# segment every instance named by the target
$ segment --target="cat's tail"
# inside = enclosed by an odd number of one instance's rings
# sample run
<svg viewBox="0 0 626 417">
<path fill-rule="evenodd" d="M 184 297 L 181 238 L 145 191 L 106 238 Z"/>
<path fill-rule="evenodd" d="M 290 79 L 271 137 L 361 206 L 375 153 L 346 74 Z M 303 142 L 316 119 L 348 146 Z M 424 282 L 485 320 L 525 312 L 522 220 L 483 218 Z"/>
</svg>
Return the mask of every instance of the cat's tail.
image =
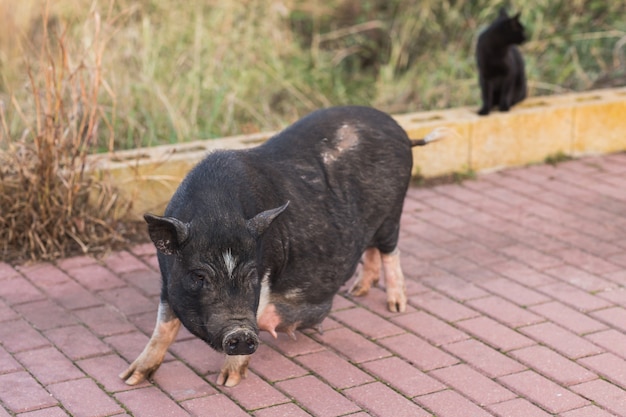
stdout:
<svg viewBox="0 0 626 417">
<path fill-rule="evenodd" d="M 460 136 L 454 129 L 445 127 L 438 127 L 421 139 L 411 139 L 411 147 L 418 146 L 424 146 L 432 142 L 444 139 L 451 136 Z"/>
</svg>

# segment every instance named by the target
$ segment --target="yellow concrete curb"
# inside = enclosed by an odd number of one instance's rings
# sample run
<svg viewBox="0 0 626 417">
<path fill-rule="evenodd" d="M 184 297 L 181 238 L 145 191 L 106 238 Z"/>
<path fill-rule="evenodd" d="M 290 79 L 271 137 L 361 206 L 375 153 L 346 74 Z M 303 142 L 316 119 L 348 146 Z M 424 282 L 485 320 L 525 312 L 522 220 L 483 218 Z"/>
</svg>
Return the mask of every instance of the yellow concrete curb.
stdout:
<svg viewBox="0 0 626 417">
<path fill-rule="evenodd" d="M 412 138 L 421 138 L 438 126 L 452 128 L 457 134 L 424 147 L 414 147 L 414 175 L 429 177 L 472 171 L 481 172 L 542 162 L 549 156 L 561 153 L 573 156 L 618 152 L 626 150 L 626 87 L 528 99 L 507 113 L 494 112 L 486 117 L 477 116 L 475 108 L 460 108 L 407 114 L 393 116 Z M 140 149 L 92 156 L 89 161 L 90 170 L 100 179 L 110 180 L 118 189 L 123 199 L 131 202 L 130 216 L 137 217 L 148 211 L 160 214 L 176 188 L 187 172 L 210 151 L 221 148 L 240 149 L 257 145 L 272 136 L 273 132 Z"/>
</svg>

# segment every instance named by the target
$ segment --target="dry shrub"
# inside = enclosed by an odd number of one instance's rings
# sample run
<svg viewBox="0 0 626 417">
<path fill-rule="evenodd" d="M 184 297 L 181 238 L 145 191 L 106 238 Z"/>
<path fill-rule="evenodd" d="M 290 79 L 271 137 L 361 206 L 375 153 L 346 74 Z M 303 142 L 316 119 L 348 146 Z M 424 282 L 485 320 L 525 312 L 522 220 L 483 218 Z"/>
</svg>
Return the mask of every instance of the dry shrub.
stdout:
<svg viewBox="0 0 626 417">
<path fill-rule="evenodd" d="M 68 45 L 63 30 L 55 35 L 48 32 L 48 14 L 44 11 L 39 58 L 25 65 L 29 81 L 29 100 L 20 102 L 12 95 L 9 103 L 1 103 L 0 116 L 0 249 L 5 260 L 52 259 L 72 253 L 98 252 L 124 241 L 123 233 L 114 219 L 118 217 L 120 209 L 115 190 L 104 182 L 94 180 L 85 170 L 87 155 L 93 152 L 98 136 L 107 132 L 112 135 L 112 129 L 99 103 L 99 98 L 106 90 L 100 71 L 105 44 L 100 33 L 100 16 L 96 13 L 92 14 L 93 37 L 89 46 Z M 15 133 L 14 125 L 27 127 Z M 14 123 L 17 117 L 20 123 Z"/>
</svg>

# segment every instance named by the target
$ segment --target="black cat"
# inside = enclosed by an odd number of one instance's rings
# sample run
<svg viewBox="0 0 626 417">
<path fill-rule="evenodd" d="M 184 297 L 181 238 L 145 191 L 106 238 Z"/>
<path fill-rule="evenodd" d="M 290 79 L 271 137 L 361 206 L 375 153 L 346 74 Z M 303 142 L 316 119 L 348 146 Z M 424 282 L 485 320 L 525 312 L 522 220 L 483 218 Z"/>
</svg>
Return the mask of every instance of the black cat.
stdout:
<svg viewBox="0 0 626 417">
<path fill-rule="evenodd" d="M 527 93 L 527 89 L 523 58 L 517 46 L 523 43 L 526 39 L 523 26 L 519 20 L 520 13 L 510 18 L 505 10 L 501 9 L 498 17 L 478 38 L 476 52 L 476 57 L 479 73 L 479 79 L 483 104 L 478 113 L 480 115 L 487 115 L 493 106 L 497 104 L 500 111 L 508 111 L 510 107 L 524 99 Z"/>
</svg>

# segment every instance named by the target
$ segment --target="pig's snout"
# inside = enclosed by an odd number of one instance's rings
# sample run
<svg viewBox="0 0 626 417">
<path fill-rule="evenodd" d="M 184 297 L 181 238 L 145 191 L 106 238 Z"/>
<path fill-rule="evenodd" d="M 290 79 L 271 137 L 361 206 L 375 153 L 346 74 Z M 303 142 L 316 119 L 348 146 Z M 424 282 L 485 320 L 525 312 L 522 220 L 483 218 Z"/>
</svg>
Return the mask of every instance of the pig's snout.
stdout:
<svg viewBox="0 0 626 417">
<path fill-rule="evenodd" d="M 259 344 L 259 340 L 256 334 L 252 330 L 244 329 L 238 329 L 230 332 L 224 337 L 223 346 L 224 352 L 228 355 L 249 355 L 255 352 Z"/>
</svg>

